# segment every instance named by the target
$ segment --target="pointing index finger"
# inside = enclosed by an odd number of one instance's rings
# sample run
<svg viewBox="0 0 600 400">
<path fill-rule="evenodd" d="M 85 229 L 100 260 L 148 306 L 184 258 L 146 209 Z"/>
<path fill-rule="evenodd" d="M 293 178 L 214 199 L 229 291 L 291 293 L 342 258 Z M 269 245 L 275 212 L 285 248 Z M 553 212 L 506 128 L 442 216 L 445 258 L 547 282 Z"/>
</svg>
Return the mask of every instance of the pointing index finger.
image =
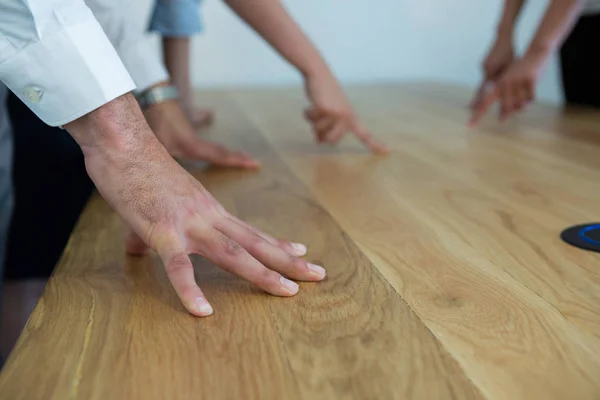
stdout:
<svg viewBox="0 0 600 400">
<path fill-rule="evenodd" d="M 489 82 L 490 81 L 486 78 L 488 77 L 484 78 L 476 91 L 474 96 L 469 106 L 472 110 L 476 109 L 479 105 L 480 104 L 482 99 L 485 95 Z"/>
<path fill-rule="evenodd" d="M 472 127 L 476 126 L 492 104 L 498 99 L 498 92 L 496 88 L 494 90 L 486 94 L 485 96 L 478 106 L 474 110 L 472 114 L 471 118 L 468 123 L 468 126 Z"/>
<path fill-rule="evenodd" d="M 377 154 L 385 155 L 390 153 L 390 149 L 384 144 L 375 139 L 366 128 L 362 126 L 360 122 L 354 121 L 351 126 L 351 132 L 367 147 L 373 152 Z"/>
</svg>

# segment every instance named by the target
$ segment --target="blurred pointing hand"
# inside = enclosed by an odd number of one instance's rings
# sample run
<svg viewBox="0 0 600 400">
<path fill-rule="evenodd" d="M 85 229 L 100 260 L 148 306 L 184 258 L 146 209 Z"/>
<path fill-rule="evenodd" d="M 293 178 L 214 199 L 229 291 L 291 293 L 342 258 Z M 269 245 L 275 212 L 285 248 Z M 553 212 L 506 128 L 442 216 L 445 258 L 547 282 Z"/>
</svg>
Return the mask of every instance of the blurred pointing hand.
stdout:
<svg viewBox="0 0 600 400">
<path fill-rule="evenodd" d="M 475 126 L 480 120 L 486 112 L 495 102 L 499 102 L 501 107 L 499 119 L 504 120 L 514 113 L 522 110 L 535 99 L 535 87 L 541 73 L 544 62 L 546 58 L 543 54 L 528 54 L 523 58 L 513 63 L 500 77 L 496 82 L 492 90 L 484 94 L 482 98 L 475 106 L 472 111 L 472 115 L 468 125 Z"/>
<path fill-rule="evenodd" d="M 336 79 L 330 74 L 325 73 L 318 76 L 306 78 L 306 93 L 312 104 L 305 112 L 305 117 L 311 123 L 317 143 L 337 144 L 347 132 L 351 132 L 368 148 L 373 152 L 379 154 L 389 154 L 389 148 L 374 138 L 370 133 L 361 123 L 351 107 Z"/>
<path fill-rule="evenodd" d="M 476 92 L 474 97 L 470 104 L 470 108 L 474 109 L 478 107 L 486 94 L 495 83 L 506 71 L 514 61 L 514 52 L 511 39 L 507 37 L 498 37 L 485 59 L 483 66 L 483 75 L 484 77 Z"/>
</svg>

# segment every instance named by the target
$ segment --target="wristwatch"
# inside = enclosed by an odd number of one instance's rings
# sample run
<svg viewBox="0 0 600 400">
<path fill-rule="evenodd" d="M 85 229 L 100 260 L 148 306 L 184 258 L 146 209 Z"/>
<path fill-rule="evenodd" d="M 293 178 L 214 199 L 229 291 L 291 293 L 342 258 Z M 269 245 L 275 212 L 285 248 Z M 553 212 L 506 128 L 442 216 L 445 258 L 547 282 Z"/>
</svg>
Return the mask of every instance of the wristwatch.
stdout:
<svg viewBox="0 0 600 400">
<path fill-rule="evenodd" d="M 159 86 L 148 89 L 140 93 L 135 96 L 142 110 L 144 110 L 152 105 L 164 102 L 170 100 L 175 100 L 179 98 L 179 93 L 176 87 L 170 85 L 166 86 Z"/>
</svg>

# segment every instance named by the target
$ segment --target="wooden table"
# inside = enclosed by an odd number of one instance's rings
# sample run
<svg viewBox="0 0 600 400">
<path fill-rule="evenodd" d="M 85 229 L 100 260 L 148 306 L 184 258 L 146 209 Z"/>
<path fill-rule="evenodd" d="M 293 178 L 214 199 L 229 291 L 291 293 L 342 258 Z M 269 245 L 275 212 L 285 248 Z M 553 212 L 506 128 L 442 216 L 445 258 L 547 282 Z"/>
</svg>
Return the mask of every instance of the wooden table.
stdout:
<svg viewBox="0 0 600 400">
<path fill-rule="evenodd" d="M 480 399 L 600 399 L 600 255 L 568 246 L 559 239 L 559 231 L 572 224 L 600 220 L 600 115 L 587 111 L 566 111 L 539 106 L 501 126 L 490 117 L 478 130 L 464 128 L 470 91 L 449 86 L 408 84 L 350 88 L 348 92 L 367 125 L 394 149 L 388 158 L 372 157 L 349 138 L 337 149 L 316 147 L 300 114 L 305 101 L 300 90 L 235 91 L 204 94 L 219 116 L 211 137 L 252 152 L 264 163 L 261 172 L 190 169 L 233 213 L 274 234 L 308 244 L 308 258 L 326 266 L 330 275 L 324 283 L 302 283 L 300 295 L 290 299 L 270 297 L 195 256 L 197 279 L 216 310 L 214 316 L 203 320 L 189 316 L 179 303 L 156 256 L 129 258 L 124 255 L 122 222 L 100 197 L 95 196 L 85 211 L 61 261 L 0 377 L 0 399 Z"/>
</svg>

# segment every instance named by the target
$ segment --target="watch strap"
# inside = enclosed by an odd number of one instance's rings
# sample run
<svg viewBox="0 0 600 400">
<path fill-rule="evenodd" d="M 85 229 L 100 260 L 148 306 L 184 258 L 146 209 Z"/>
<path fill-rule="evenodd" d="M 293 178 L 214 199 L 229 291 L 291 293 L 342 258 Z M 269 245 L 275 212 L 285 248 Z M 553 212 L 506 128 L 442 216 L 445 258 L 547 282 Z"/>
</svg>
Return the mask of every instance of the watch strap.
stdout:
<svg viewBox="0 0 600 400">
<path fill-rule="evenodd" d="M 146 109 L 152 105 L 161 103 L 166 101 L 179 99 L 179 93 L 176 87 L 171 85 L 166 86 L 160 86 L 148 89 L 136 95 L 136 98 L 142 110 Z"/>
</svg>

